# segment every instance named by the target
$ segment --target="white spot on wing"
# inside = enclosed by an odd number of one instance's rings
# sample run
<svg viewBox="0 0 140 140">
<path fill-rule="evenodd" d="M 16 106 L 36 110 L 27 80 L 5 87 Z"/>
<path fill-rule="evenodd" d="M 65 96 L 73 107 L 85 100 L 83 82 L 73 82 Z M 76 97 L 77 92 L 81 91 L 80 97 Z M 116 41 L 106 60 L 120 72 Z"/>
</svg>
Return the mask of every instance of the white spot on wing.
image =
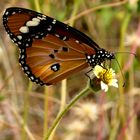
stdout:
<svg viewBox="0 0 140 140">
<path fill-rule="evenodd" d="M 55 36 L 59 38 L 60 37 L 59 34 L 55 34 Z"/>
<path fill-rule="evenodd" d="M 18 30 L 23 33 L 28 33 L 29 32 L 29 28 L 27 26 L 23 26 Z"/>
<path fill-rule="evenodd" d="M 13 12 L 12 15 L 13 15 L 17 12 Z"/>
<path fill-rule="evenodd" d="M 63 38 L 64 42 L 67 38 L 65 35 Z"/>
<path fill-rule="evenodd" d="M 28 47 L 30 45 L 26 43 L 26 47 Z"/>
<path fill-rule="evenodd" d="M 36 18 L 33 18 L 32 21 L 35 21 L 40 22 L 40 19 Z"/>
<path fill-rule="evenodd" d="M 5 14 L 6 15 L 10 14 L 9 13 L 8 10 Z"/>
<path fill-rule="evenodd" d="M 14 38 L 13 37 L 13 41 L 16 41 L 18 39 Z"/>
<path fill-rule="evenodd" d="M 22 61 L 20 61 L 21 64 L 25 64 L 24 63 L 23 59 Z"/>
<path fill-rule="evenodd" d="M 24 70 L 28 70 L 28 67 L 26 66 L 25 65 Z"/>
<path fill-rule="evenodd" d="M 29 26 L 27 27 L 31 26 L 35 26 L 39 25 L 39 22 L 35 20 L 31 21 L 28 21 L 26 24 L 26 26 Z"/>
<path fill-rule="evenodd" d="M 19 35 L 16 37 L 20 40 L 23 38 L 21 37 L 23 36 Z"/>
<path fill-rule="evenodd" d="M 88 55 L 87 58 L 90 59 L 92 57 Z"/>
<path fill-rule="evenodd" d="M 34 37 L 38 39 L 40 37 L 37 35 Z"/>
<path fill-rule="evenodd" d="M 25 56 L 23 55 L 22 54 L 20 58 L 23 59 L 24 59 Z"/>
<path fill-rule="evenodd" d="M 29 78 L 32 80 L 34 80 L 34 77 L 32 76 Z"/>
<path fill-rule="evenodd" d="M 27 71 L 26 74 L 29 75 L 30 73 L 30 71 Z"/>
<path fill-rule="evenodd" d="M 19 42 L 17 43 L 20 45 L 23 43 Z"/>
<path fill-rule="evenodd" d="M 56 24 L 56 20 L 55 18 L 52 22 L 52 24 Z"/>
<path fill-rule="evenodd" d="M 69 28 L 69 26 L 67 24 L 66 30 L 70 29 Z"/>
<path fill-rule="evenodd" d="M 55 65 L 52 67 L 54 71 L 57 71 L 57 66 Z"/>
<path fill-rule="evenodd" d="M 52 27 L 50 24 L 49 27 L 46 29 L 49 31 L 51 31 Z"/>
<path fill-rule="evenodd" d="M 79 43 L 79 41 L 77 40 L 74 41 L 77 43 Z"/>
<path fill-rule="evenodd" d="M 43 16 L 43 17 L 38 16 L 37 18 L 40 20 L 46 20 L 46 17 Z"/>
</svg>

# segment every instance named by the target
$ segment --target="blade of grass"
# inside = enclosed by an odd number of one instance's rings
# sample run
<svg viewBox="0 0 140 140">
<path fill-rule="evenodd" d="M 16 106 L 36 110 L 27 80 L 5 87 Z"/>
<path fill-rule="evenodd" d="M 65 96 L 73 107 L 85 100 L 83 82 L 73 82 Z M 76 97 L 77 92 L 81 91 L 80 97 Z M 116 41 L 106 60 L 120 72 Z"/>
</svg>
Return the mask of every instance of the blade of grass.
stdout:
<svg viewBox="0 0 140 140">
<path fill-rule="evenodd" d="M 119 99 L 117 104 L 119 105 L 116 108 L 115 112 L 115 116 L 112 122 L 112 128 L 110 134 L 109 140 L 113 140 L 116 139 L 117 135 L 118 130 L 119 132 L 119 127 L 120 125 L 124 125 L 124 124 L 126 120 L 125 107 L 124 108 L 125 102 L 124 91 L 124 87 L 122 86 L 124 82 L 123 79 L 123 77 L 120 77 L 119 82 Z M 119 51 L 124 52 L 125 52 L 124 43 L 124 41 L 128 25 L 131 18 L 131 16 L 128 11 L 127 11 L 124 17 L 121 28 L 120 33 L 120 44 Z M 124 62 L 124 58 L 123 55 L 121 55 L 118 60 L 119 61 L 121 66 L 122 66 Z"/>
<path fill-rule="evenodd" d="M 91 13 L 97 10 L 104 9 L 102 8 L 116 7 L 127 3 L 128 1 L 129 0 L 124 0 L 122 1 L 113 3 L 103 4 L 89 9 L 79 13 L 78 15 L 72 17 L 72 19 L 66 20 L 65 23 L 69 23 L 70 20 L 77 20 L 78 18 L 82 18 L 81 17 Z"/>
<path fill-rule="evenodd" d="M 18 121 L 23 127 L 28 136 L 30 140 L 35 140 L 35 139 L 32 134 L 28 127 L 24 122 L 23 118 L 18 114 L 16 109 L 15 108 L 15 107 L 10 106 L 10 108 L 13 113 Z M 27 139 L 26 138 L 26 140 L 27 140 Z"/>
<path fill-rule="evenodd" d="M 27 138 L 25 127 L 26 125 L 27 127 L 28 121 L 28 117 L 29 103 L 29 95 L 30 97 L 29 93 L 31 92 L 32 88 L 32 83 L 33 82 L 29 81 L 28 89 L 29 90 L 25 91 L 23 98 L 24 96 L 24 102 L 23 115 L 23 120 L 22 133 L 22 140 L 26 140 Z"/>
<path fill-rule="evenodd" d="M 45 134 L 48 129 L 48 100 L 49 92 L 49 88 L 47 87 L 45 87 L 45 91 L 44 104 L 44 123 L 43 134 L 43 138 Z"/>
</svg>

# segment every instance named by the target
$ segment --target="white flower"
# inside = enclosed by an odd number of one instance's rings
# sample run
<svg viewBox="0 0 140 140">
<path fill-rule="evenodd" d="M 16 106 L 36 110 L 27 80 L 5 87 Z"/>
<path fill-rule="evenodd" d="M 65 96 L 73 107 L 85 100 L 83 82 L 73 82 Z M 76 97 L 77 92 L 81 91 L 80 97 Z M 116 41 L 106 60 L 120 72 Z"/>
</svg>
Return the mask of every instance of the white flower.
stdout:
<svg viewBox="0 0 140 140">
<path fill-rule="evenodd" d="M 96 65 L 93 71 L 95 75 L 100 81 L 101 89 L 105 91 L 106 93 L 108 91 L 108 87 L 110 86 L 114 86 L 114 87 L 118 88 L 118 82 L 117 84 L 118 80 L 116 79 L 115 78 L 115 72 L 112 68 L 108 69 L 104 69 L 104 68 L 98 65 Z"/>
<path fill-rule="evenodd" d="M 80 120 L 77 120 L 76 118 L 76 120 L 67 125 L 67 129 L 71 132 L 78 133 L 82 132 L 86 129 L 87 125 Z"/>
<path fill-rule="evenodd" d="M 86 131 L 87 127 L 88 127 L 86 123 L 82 123 L 84 122 L 81 120 L 75 119 L 77 120 L 75 120 L 71 122 L 71 121 L 67 124 L 66 125 L 66 129 L 68 133 L 63 134 L 66 135 L 62 138 L 65 140 L 75 140 L 79 139 L 79 137 L 81 134 L 82 133 Z"/>
<path fill-rule="evenodd" d="M 93 102 L 89 101 L 87 102 L 82 102 L 78 104 L 78 105 L 73 108 L 73 114 L 79 118 L 84 121 L 89 121 L 89 120 L 94 122 L 98 119 L 99 113 L 99 109 L 98 105 Z"/>
<path fill-rule="evenodd" d="M 86 123 L 83 123 L 83 121 L 77 119 L 73 121 L 68 123 L 67 125 L 66 123 L 66 129 L 68 133 L 65 133 L 63 137 L 64 140 L 75 140 L 76 139 L 77 140 L 82 132 L 84 132 L 87 128 L 88 127 Z"/>
<path fill-rule="evenodd" d="M 136 33 L 132 33 L 132 34 L 126 36 L 125 41 L 126 42 L 124 42 L 126 46 L 132 45 L 134 43 L 139 46 L 140 46 L 140 41 L 139 37 Z"/>
</svg>

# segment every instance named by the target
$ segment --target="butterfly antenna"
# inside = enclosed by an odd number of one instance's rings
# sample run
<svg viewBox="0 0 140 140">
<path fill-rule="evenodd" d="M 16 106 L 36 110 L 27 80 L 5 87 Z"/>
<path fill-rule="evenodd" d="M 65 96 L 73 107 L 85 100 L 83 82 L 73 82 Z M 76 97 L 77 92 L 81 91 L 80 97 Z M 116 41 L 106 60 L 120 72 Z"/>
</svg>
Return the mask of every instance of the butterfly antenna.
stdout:
<svg viewBox="0 0 140 140">
<path fill-rule="evenodd" d="M 136 57 L 137 57 L 136 53 L 130 52 L 116 52 L 113 54 L 124 53 L 131 54 L 132 55 Z"/>
<path fill-rule="evenodd" d="M 125 85 L 125 78 L 122 72 L 121 66 L 120 65 L 116 57 L 114 56 L 119 68 L 123 79 L 124 84 L 123 82 L 123 88 Z"/>
<path fill-rule="evenodd" d="M 117 59 L 116 60 L 116 56 L 115 59 L 117 63 L 120 70 L 121 74 L 123 78 L 124 83 L 123 84 L 123 88 L 125 85 L 125 79 L 123 74 L 122 71 L 121 67 Z M 116 52 L 113 54 L 124 53 L 131 54 L 132 55 L 136 58 L 137 57 L 136 53 L 130 52 Z"/>
</svg>

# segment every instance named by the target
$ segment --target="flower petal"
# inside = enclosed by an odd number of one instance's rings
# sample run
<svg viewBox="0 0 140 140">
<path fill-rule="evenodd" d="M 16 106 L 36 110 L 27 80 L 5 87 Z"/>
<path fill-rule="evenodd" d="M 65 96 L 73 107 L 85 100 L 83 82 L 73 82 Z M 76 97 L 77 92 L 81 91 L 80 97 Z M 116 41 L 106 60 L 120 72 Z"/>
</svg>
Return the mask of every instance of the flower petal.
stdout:
<svg viewBox="0 0 140 140">
<path fill-rule="evenodd" d="M 108 85 L 113 86 L 117 88 L 118 88 L 118 82 L 117 84 L 118 80 L 116 79 L 112 79 L 109 83 Z"/>
<path fill-rule="evenodd" d="M 103 70 L 103 68 L 101 66 L 97 65 L 96 65 L 94 69 L 94 73 L 97 78 L 100 78 L 99 75 Z"/>
<path fill-rule="evenodd" d="M 105 91 L 106 93 L 108 90 L 108 85 L 103 82 L 102 80 L 101 82 L 101 89 Z"/>
</svg>

